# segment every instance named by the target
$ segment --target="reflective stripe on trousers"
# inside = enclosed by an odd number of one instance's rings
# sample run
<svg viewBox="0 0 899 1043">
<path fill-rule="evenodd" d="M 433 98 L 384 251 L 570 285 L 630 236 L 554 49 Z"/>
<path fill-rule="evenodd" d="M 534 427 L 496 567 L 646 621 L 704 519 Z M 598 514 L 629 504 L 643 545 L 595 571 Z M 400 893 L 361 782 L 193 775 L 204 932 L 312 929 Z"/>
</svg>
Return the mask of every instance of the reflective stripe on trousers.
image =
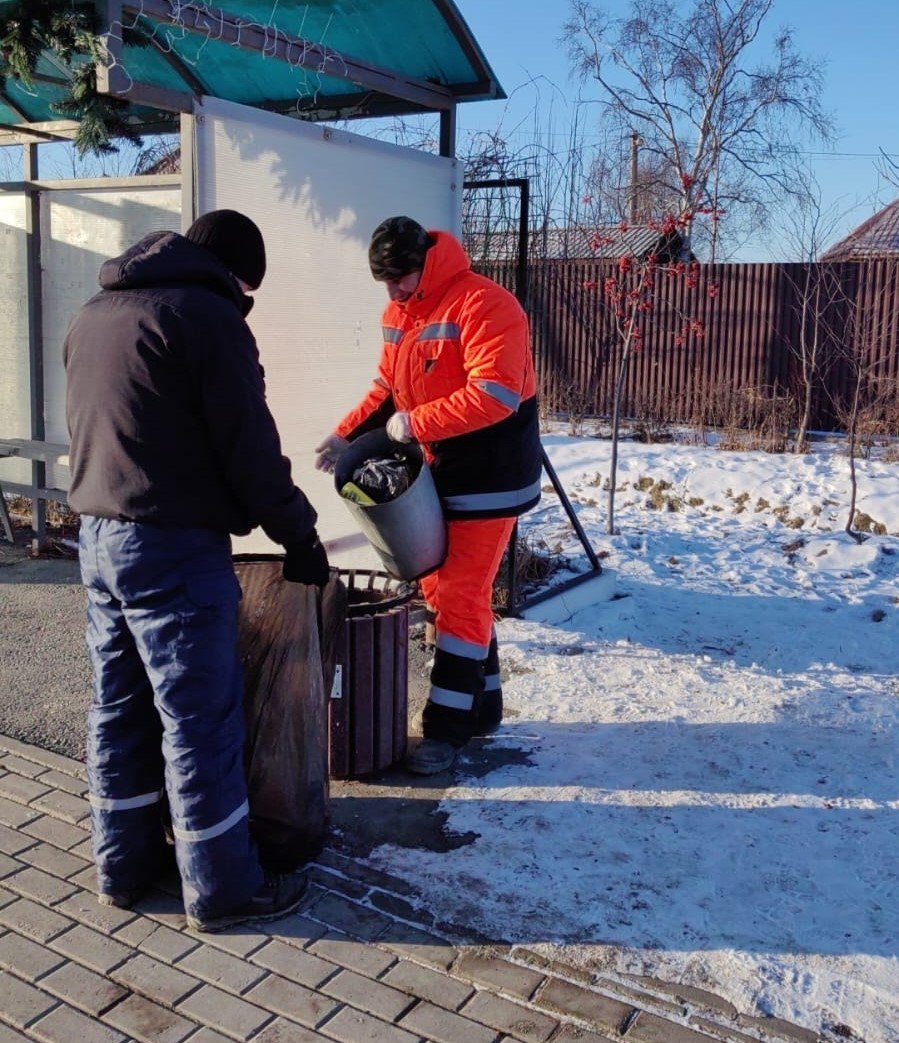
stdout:
<svg viewBox="0 0 899 1043">
<path fill-rule="evenodd" d="M 492 633 L 484 668 L 484 691 L 502 694 L 501 689 L 501 677 L 497 637 L 494 629 Z"/>
<path fill-rule="evenodd" d="M 83 516 L 81 520 L 80 557 L 82 580 L 88 592 L 87 637 L 94 673 L 94 692 L 88 715 L 87 761 L 94 848 L 100 891 L 138 891 L 153 882 L 167 855 L 162 825 L 163 799 L 168 799 L 186 911 L 201 918 L 217 916 L 246 901 L 260 886 L 262 874 L 250 835 L 243 761 L 244 733 L 242 673 L 237 655 L 237 626 L 240 591 L 231 562 L 229 537 L 203 530 L 164 530 L 145 525 Z"/>
</svg>

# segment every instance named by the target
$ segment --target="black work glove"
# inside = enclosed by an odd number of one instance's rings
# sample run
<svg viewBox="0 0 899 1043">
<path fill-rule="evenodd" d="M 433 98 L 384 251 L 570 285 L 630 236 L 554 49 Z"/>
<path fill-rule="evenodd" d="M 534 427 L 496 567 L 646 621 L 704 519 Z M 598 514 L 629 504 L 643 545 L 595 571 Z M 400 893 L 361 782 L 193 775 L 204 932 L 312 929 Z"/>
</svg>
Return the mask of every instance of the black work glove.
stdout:
<svg viewBox="0 0 899 1043">
<path fill-rule="evenodd" d="M 283 578 L 288 581 L 323 587 L 329 582 L 330 570 L 327 555 L 314 527 L 307 537 L 300 541 L 285 545 L 285 557 L 282 570 Z"/>
</svg>

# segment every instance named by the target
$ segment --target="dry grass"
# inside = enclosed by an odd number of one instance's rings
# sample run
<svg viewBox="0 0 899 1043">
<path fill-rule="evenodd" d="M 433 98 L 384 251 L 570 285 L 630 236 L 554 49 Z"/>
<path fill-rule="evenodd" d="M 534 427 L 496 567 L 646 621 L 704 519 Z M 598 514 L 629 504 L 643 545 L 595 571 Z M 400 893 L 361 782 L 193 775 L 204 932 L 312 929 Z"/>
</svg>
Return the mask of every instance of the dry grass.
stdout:
<svg viewBox="0 0 899 1043">
<path fill-rule="evenodd" d="M 536 589 L 540 588 L 557 571 L 568 566 L 568 560 L 557 550 L 553 550 L 539 537 L 529 535 L 517 538 L 515 548 L 515 564 L 514 587 L 518 599 L 525 597 Z M 510 606 L 510 579 L 509 550 L 503 556 L 493 588 L 494 607 L 507 610 Z"/>
<path fill-rule="evenodd" d="M 78 555 L 75 547 L 78 537 L 79 516 L 69 508 L 65 502 L 46 501 L 46 510 L 45 539 L 40 550 L 41 556 L 48 556 L 73 558 Z M 16 495 L 5 498 L 10 517 L 16 548 L 30 547 L 36 535 L 33 525 L 32 502 L 28 497 Z"/>
<path fill-rule="evenodd" d="M 78 524 L 78 515 L 64 502 L 49 500 L 46 504 L 46 519 L 48 527 L 64 529 L 77 530 Z M 30 526 L 32 522 L 32 500 L 24 496 L 15 495 L 6 498 L 7 506 L 11 517 Z"/>
</svg>

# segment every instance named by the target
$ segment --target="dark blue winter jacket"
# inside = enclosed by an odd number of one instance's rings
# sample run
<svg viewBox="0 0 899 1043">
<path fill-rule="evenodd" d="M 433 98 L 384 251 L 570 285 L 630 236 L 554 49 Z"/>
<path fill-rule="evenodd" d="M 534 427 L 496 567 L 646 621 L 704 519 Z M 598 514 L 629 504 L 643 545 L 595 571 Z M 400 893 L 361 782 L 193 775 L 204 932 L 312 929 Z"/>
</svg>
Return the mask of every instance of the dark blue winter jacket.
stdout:
<svg viewBox="0 0 899 1043">
<path fill-rule="evenodd" d="M 201 528 L 244 535 L 258 524 L 276 544 L 300 541 L 315 525 L 316 512 L 292 480 L 290 462 L 283 456 L 275 423 L 265 400 L 265 387 L 256 343 L 244 317 L 251 302 L 214 254 L 174 232 L 155 232 L 101 268 L 101 292 L 88 301 L 73 318 L 65 339 L 64 358 L 67 374 L 67 420 L 71 436 L 69 504 L 77 513 L 146 523 L 165 528 Z"/>
</svg>

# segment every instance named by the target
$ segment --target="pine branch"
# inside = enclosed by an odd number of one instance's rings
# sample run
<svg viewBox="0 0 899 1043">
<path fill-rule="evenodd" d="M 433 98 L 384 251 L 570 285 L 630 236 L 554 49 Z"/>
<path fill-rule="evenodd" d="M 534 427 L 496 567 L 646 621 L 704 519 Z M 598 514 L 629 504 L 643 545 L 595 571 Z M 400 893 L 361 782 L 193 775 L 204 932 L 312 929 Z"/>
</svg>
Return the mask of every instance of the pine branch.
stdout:
<svg viewBox="0 0 899 1043">
<path fill-rule="evenodd" d="M 82 156 L 89 152 L 99 154 L 119 151 L 112 141 L 119 136 L 140 145 L 141 137 L 133 125 L 127 121 L 128 101 L 99 94 L 97 90 L 97 66 L 101 58 L 96 9 L 93 3 L 77 0 L 20 0 L 6 16 L 0 19 L 0 90 L 11 75 L 30 88 L 42 52 L 51 51 L 71 74 L 71 84 L 63 98 L 49 105 L 52 111 L 77 121 L 80 125 L 74 143 Z M 130 32 L 128 41 L 131 46 L 149 42 L 140 33 Z"/>
<path fill-rule="evenodd" d="M 74 70 L 71 88 L 66 97 L 50 106 L 53 111 L 78 121 L 79 127 L 74 141 L 80 155 L 113 153 L 119 150 L 110 140 L 117 137 L 126 138 L 139 147 L 142 143 L 142 138 L 134 126 L 127 121 L 126 116 L 129 107 L 126 101 L 98 93 L 96 85 L 96 64 L 84 64 Z"/>
</svg>

